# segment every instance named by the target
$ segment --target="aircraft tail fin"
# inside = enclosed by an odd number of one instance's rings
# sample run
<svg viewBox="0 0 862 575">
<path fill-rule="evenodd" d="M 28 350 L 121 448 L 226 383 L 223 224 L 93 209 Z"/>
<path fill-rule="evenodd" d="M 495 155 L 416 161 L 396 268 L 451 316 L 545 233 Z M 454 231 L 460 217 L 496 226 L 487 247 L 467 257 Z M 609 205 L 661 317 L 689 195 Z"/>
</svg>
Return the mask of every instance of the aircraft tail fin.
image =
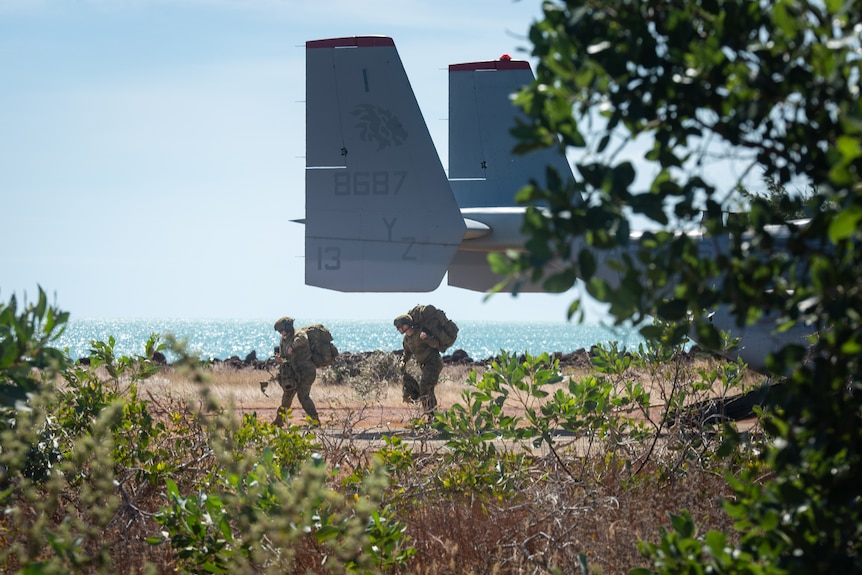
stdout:
<svg viewBox="0 0 862 575">
<path fill-rule="evenodd" d="M 513 60 L 505 55 L 499 60 L 449 65 L 449 177 L 461 208 L 517 206 L 514 199 L 517 192 L 533 179 L 544 184 L 547 166 L 553 166 L 563 178 L 572 177 L 572 172 L 566 157 L 560 150 L 550 148 L 534 151 L 527 154 L 515 154 L 513 151 L 518 142 L 511 132 L 518 118 L 527 119 L 522 111 L 512 103 L 512 96 L 535 79 L 529 63 L 522 60 Z"/>
<path fill-rule="evenodd" d="M 465 225 L 392 38 L 360 36 L 309 41 L 306 45 L 307 70 L 305 284 L 347 292 L 404 292 L 431 291 L 438 286 L 464 235 Z"/>
</svg>

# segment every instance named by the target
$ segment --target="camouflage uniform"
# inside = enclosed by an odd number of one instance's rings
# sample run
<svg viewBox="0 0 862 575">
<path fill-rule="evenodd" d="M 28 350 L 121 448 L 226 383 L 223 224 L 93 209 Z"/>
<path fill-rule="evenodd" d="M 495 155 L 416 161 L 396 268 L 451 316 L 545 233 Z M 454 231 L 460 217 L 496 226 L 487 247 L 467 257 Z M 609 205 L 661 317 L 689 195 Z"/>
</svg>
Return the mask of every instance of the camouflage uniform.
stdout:
<svg viewBox="0 0 862 575">
<path fill-rule="evenodd" d="M 430 416 L 438 404 L 434 392 L 444 365 L 439 350 L 439 342 L 430 332 L 422 330 L 421 326 L 415 326 L 412 334 L 405 333 L 403 339 L 403 354 L 401 363 L 403 376 L 403 397 L 405 401 L 421 401 L 424 412 Z M 421 375 L 419 383 L 406 370 L 406 366 L 411 357 L 415 359 L 421 370 Z M 411 316 L 399 316 L 396 320 L 396 325 L 406 317 Z"/>
<path fill-rule="evenodd" d="M 279 347 L 280 367 L 279 365 L 278 381 L 283 390 L 281 404 L 273 423 L 278 426 L 282 426 L 284 414 L 291 406 L 293 400 L 296 395 L 304 411 L 314 422 L 319 422 L 319 417 L 314 403 L 310 397 L 310 392 L 312 385 L 316 378 L 316 368 L 311 359 L 311 350 L 307 336 L 303 333 L 297 333 L 293 328 L 291 319 L 288 335 L 282 335 Z M 279 324 L 283 318 L 275 324 L 278 331 Z"/>
</svg>

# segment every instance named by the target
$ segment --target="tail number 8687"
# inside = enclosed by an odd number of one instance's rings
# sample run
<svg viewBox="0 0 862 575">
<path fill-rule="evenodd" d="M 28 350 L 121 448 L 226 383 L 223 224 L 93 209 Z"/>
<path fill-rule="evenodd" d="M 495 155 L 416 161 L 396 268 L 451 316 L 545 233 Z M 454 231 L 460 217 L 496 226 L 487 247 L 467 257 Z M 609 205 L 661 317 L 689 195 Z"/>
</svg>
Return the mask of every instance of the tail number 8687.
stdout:
<svg viewBox="0 0 862 575">
<path fill-rule="evenodd" d="M 397 195 L 401 189 L 407 176 L 407 171 L 361 171 L 349 172 L 337 171 L 334 175 L 334 194 L 340 196 Z"/>
</svg>

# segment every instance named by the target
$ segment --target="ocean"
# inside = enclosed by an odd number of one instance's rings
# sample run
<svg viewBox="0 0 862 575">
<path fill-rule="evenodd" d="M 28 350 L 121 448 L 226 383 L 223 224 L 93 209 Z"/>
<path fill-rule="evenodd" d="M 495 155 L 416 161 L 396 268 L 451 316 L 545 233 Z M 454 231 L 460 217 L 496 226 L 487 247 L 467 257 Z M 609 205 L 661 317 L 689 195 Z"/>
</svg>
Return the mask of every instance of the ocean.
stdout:
<svg viewBox="0 0 862 575">
<path fill-rule="evenodd" d="M 234 356 L 243 359 L 254 350 L 259 359 L 270 357 L 279 340 L 271 320 L 130 319 L 82 319 L 70 319 L 64 334 L 53 344 L 59 349 L 68 349 L 69 357 L 76 359 L 90 355 L 91 340 L 107 342 L 110 336 L 115 337 L 115 354 L 132 356 L 144 354 L 146 341 L 153 332 L 162 336 L 170 334 L 186 342 L 187 349 L 202 359 L 227 359 Z M 475 361 L 497 356 L 501 350 L 513 353 L 571 352 L 600 343 L 617 342 L 620 347 L 634 350 L 643 340 L 640 335 L 630 329 L 562 322 L 459 321 L 459 337 L 447 354 L 461 348 Z M 295 325 L 299 327 L 319 322 L 328 327 L 339 350 L 343 352 L 392 351 L 401 348 L 401 336 L 390 321 L 344 320 L 327 320 L 311 318 L 297 318 Z"/>
</svg>

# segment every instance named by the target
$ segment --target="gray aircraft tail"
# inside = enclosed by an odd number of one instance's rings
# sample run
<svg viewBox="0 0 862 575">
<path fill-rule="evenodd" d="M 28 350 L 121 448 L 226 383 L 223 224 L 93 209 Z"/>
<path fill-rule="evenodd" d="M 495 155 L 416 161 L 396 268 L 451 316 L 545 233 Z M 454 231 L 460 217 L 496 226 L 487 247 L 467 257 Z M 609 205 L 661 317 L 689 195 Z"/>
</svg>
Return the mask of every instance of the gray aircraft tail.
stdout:
<svg viewBox="0 0 862 575">
<path fill-rule="evenodd" d="M 564 178 L 572 178 L 572 171 L 564 154 L 558 149 L 548 148 L 520 155 L 513 152 L 519 141 L 511 133 L 518 119 L 528 120 L 522 111 L 512 103 L 512 97 L 519 91 L 533 82 L 535 78 L 528 62 L 521 60 L 512 60 L 505 55 L 499 60 L 449 65 L 449 177 L 460 208 L 497 207 L 516 207 L 515 194 L 532 179 L 544 184 L 547 167 L 551 166 Z"/>
<path fill-rule="evenodd" d="M 307 70 L 305 284 L 346 292 L 408 292 L 431 291 L 438 287 L 463 238 L 465 224 L 391 37 L 360 36 L 309 41 L 306 45 Z"/>
</svg>

